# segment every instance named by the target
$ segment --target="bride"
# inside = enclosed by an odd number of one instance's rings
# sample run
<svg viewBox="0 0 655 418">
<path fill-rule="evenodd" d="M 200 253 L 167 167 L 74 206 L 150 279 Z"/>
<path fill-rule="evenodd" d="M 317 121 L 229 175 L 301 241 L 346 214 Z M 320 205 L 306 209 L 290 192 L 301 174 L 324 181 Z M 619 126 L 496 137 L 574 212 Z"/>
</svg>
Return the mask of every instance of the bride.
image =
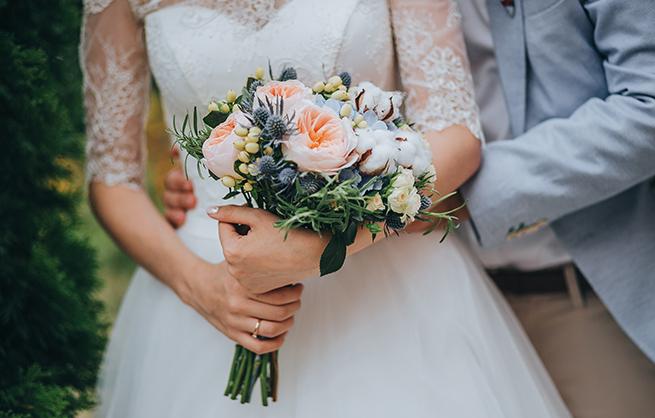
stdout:
<svg viewBox="0 0 655 418">
<path fill-rule="evenodd" d="M 273 216 L 254 209 L 220 206 L 225 189 L 189 170 L 198 204 L 177 233 L 163 219 L 144 192 L 144 128 L 151 72 L 159 88 L 169 126 L 173 114 L 181 115 L 242 83 L 245 77 L 269 59 L 275 71 L 292 65 L 306 84 L 347 69 L 357 81 L 368 80 L 387 89 L 401 88 L 407 92 L 406 113 L 430 139 L 439 176 L 436 187 L 444 193 L 457 189 L 479 165 L 481 132 L 456 7 L 452 0 L 86 0 L 81 56 L 84 72 L 87 115 L 89 192 L 94 211 L 109 233 L 142 267 L 135 274 L 114 327 L 101 376 L 99 416 L 123 418 L 210 417 L 558 417 L 569 416 L 557 392 L 506 304 L 455 236 L 438 245 L 438 235 L 405 234 L 375 242 L 362 231 L 342 270 L 326 278 L 316 278 L 318 257 L 325 243 L 316 233 L 295 230 L 286 241 L 272 226 Z M 280 349 L 280 398 L 273 406 L 243 405 L 222 396 L 235 341 L 258 353 Z M 245 223 L 253 228 L 244 238 L 235 233 L 231 223 Z M 211 206 L 210 215 L 219 220 L 225 257 L 219 243 L 215 221 L 204 211 Z M 268 340 L 252 338 L 255 327 Z"/>
</svg>

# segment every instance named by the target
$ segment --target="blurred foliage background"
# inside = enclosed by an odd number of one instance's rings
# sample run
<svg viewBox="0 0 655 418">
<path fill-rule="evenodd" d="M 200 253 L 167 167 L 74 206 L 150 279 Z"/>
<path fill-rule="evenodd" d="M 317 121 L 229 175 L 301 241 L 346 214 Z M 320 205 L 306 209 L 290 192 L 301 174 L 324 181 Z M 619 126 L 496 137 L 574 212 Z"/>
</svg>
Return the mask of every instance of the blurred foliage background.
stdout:
<svg viewBox="0 0 655 418">
<path fill-rule="evenodd" d="M 92 406 L 97 374 L 108 332 L 134 268 L 134 263 L 116 247 L 94 219 L 86 202 L 84 186 L 83 152 L 84 146 L 81 82 L 78 60 L 78 48 L 82 6 L 80 0 L 0 0 L 0 117 L 3 151 L 0 155 L 0 311 L 0 418 L 74 417 Z M 147 130 L 149 151 L 148 188 L 158 204 L 164 175 L 171 166 L 170 144 L 164 129 L 158 99 L 155 91 Z"/>
</svg>

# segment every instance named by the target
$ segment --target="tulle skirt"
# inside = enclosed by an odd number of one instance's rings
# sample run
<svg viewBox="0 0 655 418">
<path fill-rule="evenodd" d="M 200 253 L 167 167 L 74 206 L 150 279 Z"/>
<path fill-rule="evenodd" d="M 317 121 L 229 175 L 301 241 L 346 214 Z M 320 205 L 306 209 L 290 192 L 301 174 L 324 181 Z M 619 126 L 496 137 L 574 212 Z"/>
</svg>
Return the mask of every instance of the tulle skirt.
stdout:
<svg viewBox="0 0 655 418">
<path fill-rule="evenodd" d="M 107 351 L 99 388 L 101 403 L 96 415 L 111 418 L 222 417 L 336 418 L 387 417 L 498 417 L 529 418 L 570 416 L 541 363 L 505 301 L 454 235 L 439 245 L 437 234 L 426 236 L 416 234 L 386 239 L 348 259 L 342 270 L 328 277 L 307 280 L 301 310 L 280 354 L 279 400 L 268 407 L 261 406 L 257 389 L 249 406 L 223 396 L 235 344 L 220 333 L 158 280 L 143 270 L 138 270 L 124 299 Z M 222 260 L 218 239 L 196 234 L 191 226 L 179 232 L 189 248 L 213 263 Z"/>
</svg>

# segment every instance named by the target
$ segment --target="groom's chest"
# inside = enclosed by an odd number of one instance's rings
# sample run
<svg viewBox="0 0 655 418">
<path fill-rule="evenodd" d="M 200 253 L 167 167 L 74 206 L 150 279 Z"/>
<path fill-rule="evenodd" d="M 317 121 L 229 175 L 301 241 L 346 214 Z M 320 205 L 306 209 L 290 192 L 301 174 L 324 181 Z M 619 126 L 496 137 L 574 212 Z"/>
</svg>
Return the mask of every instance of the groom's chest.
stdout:
<svg viewBox="0 0 655 418">
<path fill-rule="evenodd" d="M 608 93 L 603 68 L 603 60 L 594 43 L 594 27 L 579 0 L 472 0 L 485 9 L 493 42 L 494 52 L 511 121 L 512 132 L 517 135 L 547 119 L 559 117 L 567 117 L 591 97 L 603 97 Z"/>
</svg>

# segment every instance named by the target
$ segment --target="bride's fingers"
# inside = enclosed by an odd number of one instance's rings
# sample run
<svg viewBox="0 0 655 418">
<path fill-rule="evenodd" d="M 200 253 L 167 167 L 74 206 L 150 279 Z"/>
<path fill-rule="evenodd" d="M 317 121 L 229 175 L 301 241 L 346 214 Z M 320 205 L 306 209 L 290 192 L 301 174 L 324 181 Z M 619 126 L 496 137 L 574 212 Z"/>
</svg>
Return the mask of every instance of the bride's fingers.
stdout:
<svg viewBox="0 0 655 418">
<path fill-rule="evenodd" d="M 231 338 L 236 342 L 247 349 L 258 354 L 263 354 L 275 351 L 279 349 L 283 345 L 286 334 L 270 339 L 261 339 L 253 338 L 251 334 L 247 333 L 237 333 Z"/>
<path fill-rule="evenodd" d="M 300 300 L 303 289 L 303 284 L 296 284 L 273 290 L 263 294 L 258 294 L 250 295 L 250 298 L 254 300 L 273 305 L 285 305 Z"/>
<path fill-rule="evenodd" d="M 299 300 L 288 304 L 278 306 L 267 304 L 252 300 L 246 300 L 241 305 L 240 309 L 236 313 L 255 318 L 277 322 L 282 322 L 293 316 L 298 310 L 301 304 Z"/>
<path fill-rule="evenodd" d="M 257 335 L 262 337 L 273 338 L 286 334 L 294 325 L 294 317 L 291 317 L 281 322 L 278 322 L 266 320 L 260 320 L 260 324 L 257 330 Z M 256 328 L 258 319 L 250 317 L 241 316 L 234 319 L 234 327 L 244 332 L 249 333 L 252 335 Z"/>
</svg>

